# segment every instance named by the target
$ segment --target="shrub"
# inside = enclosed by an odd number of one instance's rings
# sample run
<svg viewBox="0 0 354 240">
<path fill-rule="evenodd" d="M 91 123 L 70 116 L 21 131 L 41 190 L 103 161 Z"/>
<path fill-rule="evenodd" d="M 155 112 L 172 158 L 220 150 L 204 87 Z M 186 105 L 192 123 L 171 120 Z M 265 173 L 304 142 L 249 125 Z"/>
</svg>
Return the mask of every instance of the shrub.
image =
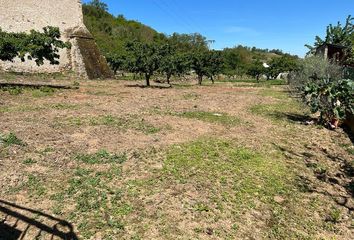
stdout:
<svg viewBox="0 0 354 240">
<path fill-rule="evenodd" d="M 303 96 L 307 104 L 310 106 L 313 113 L 320 112 L 320 120 L 325 123 L 335 120 L 344 119 L 347 117 L 347 114 L 354 114 L 354 82 L 351 80 L 341 80 L 321 79 L 313 82 L 308 82 L 305 86 L 303 90 Z"/>
<path fill-rule="evenodd" d="M 325 124 L 330 123 L 332 127 L 337 127 L 338 121 L 346 118 L 350 114 L 354 113 L 353 99 L 354 89 L 353 80 L 342 79 L 343 73 L 343 68 L 320 57 L 308 57 L 300 62 L 300 69 L 291 76 L 290 81 L 290 85 L 293 90 L 301 95 L 303 100 L 311 109 L 312 113 L 320 113 L 320 122 Z"/>
<path fill-rule="evenodd" d="M 315 56 L 311 56 L 299 61 L 299 70 L 292 73 L 289 77 L 289 83 L 293 90 L 302 92 L 304 86 L 305 86 L 309 83 L 313 83 L 319 81 L 326 78 L 327 79 L 337 80 L 342 78 L 342 67 L 339 66 L 328 61 L 323 58 Z"/>
</svg>

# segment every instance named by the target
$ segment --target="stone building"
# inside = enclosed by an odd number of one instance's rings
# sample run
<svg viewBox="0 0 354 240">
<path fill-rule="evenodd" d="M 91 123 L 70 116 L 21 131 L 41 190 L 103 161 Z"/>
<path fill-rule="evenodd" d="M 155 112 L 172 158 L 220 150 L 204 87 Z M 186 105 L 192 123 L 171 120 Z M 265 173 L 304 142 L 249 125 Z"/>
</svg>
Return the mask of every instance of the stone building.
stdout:
<svg viewBox="0 0 354 240">
<path fill-rule="evenodd" d="M 83 78 L 110 78 L 112 74 L 108 66 L 105 58 L 101 55 L 95 42 L 92 36 L 84 25 L 81 0 L 0 0 L 0 28 L 5 31 L 10 32 L 27 32 L 32 29 L 37 30 L 41 30 L 47 26 L 59 27 L 61 32 L 63 41 L 69 41 L 72 45 L 71 49 L 61 49 L 60 54 L 59 65 L 50 65 L 48 61 L 42 66 L 37 66 L 34 61 L 21 62 L 19 59 L 13 62 L 0 62 L 0 69 L 5 71 L 24 72 L 43 72 L 47 73 L 71 71 Z"/>
</svg>

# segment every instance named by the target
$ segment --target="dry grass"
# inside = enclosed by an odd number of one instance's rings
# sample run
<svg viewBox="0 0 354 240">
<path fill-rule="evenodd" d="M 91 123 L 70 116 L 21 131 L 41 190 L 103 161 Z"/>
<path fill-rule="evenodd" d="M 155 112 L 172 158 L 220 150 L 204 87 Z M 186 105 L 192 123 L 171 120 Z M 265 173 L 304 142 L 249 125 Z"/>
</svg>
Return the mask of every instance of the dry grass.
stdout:
<svg viewBox="0 0 354 240">
<path fill-rule="evenodd" d="M 348 167 L 352 158 L 352 144 L 346 134 L 339 130 L 335 132 L 313 126 L 307 126 L 302 124 L 308 113 L 294 100 L 289 98 L 284 90 L 287 86 L 271 86 L 267 84 L 225 82 L 202 87 L 189 85 L 176 86 L 170 89 L 127 87 L 132 82 L 116 81 L 90 81 L 80 83 L 80 90 L 54 91 L 22 91 L 16 95 L 6 91 L 0 91 L 0 167 L 5 170 L 0 172 L 0 199 L 45 212 L 70 222 L 80 239 L 303 239 L 353 239 L 353 203 L 350 186 L 353 175 Z M 38 232 L 34 228 L 26 234 L 31 240 Z M 42 238 L 46 239 L 47 235 L 43 231 Z M 6 219 L 9 224 L 15 219 Z"/>
</svg>

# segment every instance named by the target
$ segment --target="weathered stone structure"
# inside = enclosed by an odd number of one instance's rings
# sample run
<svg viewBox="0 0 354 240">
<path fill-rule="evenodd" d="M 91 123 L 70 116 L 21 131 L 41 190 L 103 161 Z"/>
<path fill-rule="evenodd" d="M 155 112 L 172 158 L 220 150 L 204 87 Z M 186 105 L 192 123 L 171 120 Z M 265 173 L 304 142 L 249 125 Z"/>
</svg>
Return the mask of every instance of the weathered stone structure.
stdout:
<svg viewBox="0 0 354 240">
<path fill-rule="evenodd" d="M 81 0 L 0 0 L 0 28 L 8 32 L 27 32 L 32 29 L 37 30 L 41 30 L 47 26 L 59 27 L 62 34 L 62 41 L 69 41 L 72 45 L 71 49 L 64 49 L 60 50 L 60 65 L 50 65 L 49 62 L 39 67 L 32 61 L 21 62 L 19 59 L 14 62 L 0 62 L 0 68 L 6 71 L 25 72 L 57 72 L 72 71 L 78 74 L 78 76 L 85 78 L 107 78 L 113 76 L 104 57 L 100 53 L 96 44 L 92 36 L 84 25 Z"/>
</svg>

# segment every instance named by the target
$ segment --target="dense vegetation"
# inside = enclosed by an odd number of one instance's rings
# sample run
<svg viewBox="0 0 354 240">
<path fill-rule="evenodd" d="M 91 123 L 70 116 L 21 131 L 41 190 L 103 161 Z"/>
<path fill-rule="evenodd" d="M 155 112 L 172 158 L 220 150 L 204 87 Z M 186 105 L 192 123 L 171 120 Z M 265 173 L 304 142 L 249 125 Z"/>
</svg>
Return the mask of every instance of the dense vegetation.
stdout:
<svg viewBox="0 0 354 240">
<path fill-rule="evenodd" d="M 299 69 L 292 77 L 291 84 L 302 96 L 305 103 L 310 106 L 312 113 L 320 113 L 320 122 L 332 128 L 336 128 L 341 120 L 348 118 L 354 114 L 354 84 L 353 79 L 344 79 L 349 77 L 347 73 L 348 65 L 353 64 L 354 56 L 354 19 L 350 15 L 343 26 L 339 21 L 336 27 L 331 24 L 327 27 L 326 35 L 324 40 L 317 36 L 314 46 L 306 45 L 310 48 L 309 56 L 300 62 Z M 333 59 L 326 60 L 321 56 L 310 56 L 315 54 L 317 48 L 324 44 L 336 44 L 344 47 L 344 56 L 342 61 L 338 62 Z"/>
<path fill-rule="evenodd" d="M 108 13 L 106 4 L 98 0 L 95 0 L 83 6 L 85 23 L 95 38 L 101 50 L 106 57 L 115 73 L 119 72 L 129 72 L 145 76 L 147 86 L 150 84 L 150 78 L 155 74 L 164 75 L 168 84 L 172 76 L 180 76 L 192 72 L 197 76 L 199 85 L 206 76 L 214 82 L 215 75 L 223 74 L 231 78 L 236 76 L 239 77 L 250 76 L 258 79 L 264 74 L 268 79 L 275 78 L 281 73 L 295 70 L 297 57 L 285 54 L 280 50 L 273 50 L 252 48 L 239 45 L 233 48 L 227 48 L 222 51 L 210 50 L 210 41 L 203 36 L 197 33 L 193 34 L 181 34 L 175 33 L 169 36 L 159 33 L 153 29 L 136 21 L 127 20 L 121 15 L 116 17 Z M 268 63 L 269 68 L 264 67 L 263 63 Z"/>
<path fill-rule="evenodd" d="M 0 60 L 5 61 L 13 61 L 17 57 L 23 61 L 28 60 L 34 60 L 38 66 L 44 64 L 44 60 L 48 60 L 52 64 L 59 64 L 59 56 L 58 52 L 60 48 L 66 48 L 70 47 L 69 43 L 65 43 L 60 40 L 60 33 L 59 28 L 53 27 L 44 27 L 42 32 L 31 30 L 30 33 L 9 33 L 5 32 L 0 29 Z"/>
</svg>

